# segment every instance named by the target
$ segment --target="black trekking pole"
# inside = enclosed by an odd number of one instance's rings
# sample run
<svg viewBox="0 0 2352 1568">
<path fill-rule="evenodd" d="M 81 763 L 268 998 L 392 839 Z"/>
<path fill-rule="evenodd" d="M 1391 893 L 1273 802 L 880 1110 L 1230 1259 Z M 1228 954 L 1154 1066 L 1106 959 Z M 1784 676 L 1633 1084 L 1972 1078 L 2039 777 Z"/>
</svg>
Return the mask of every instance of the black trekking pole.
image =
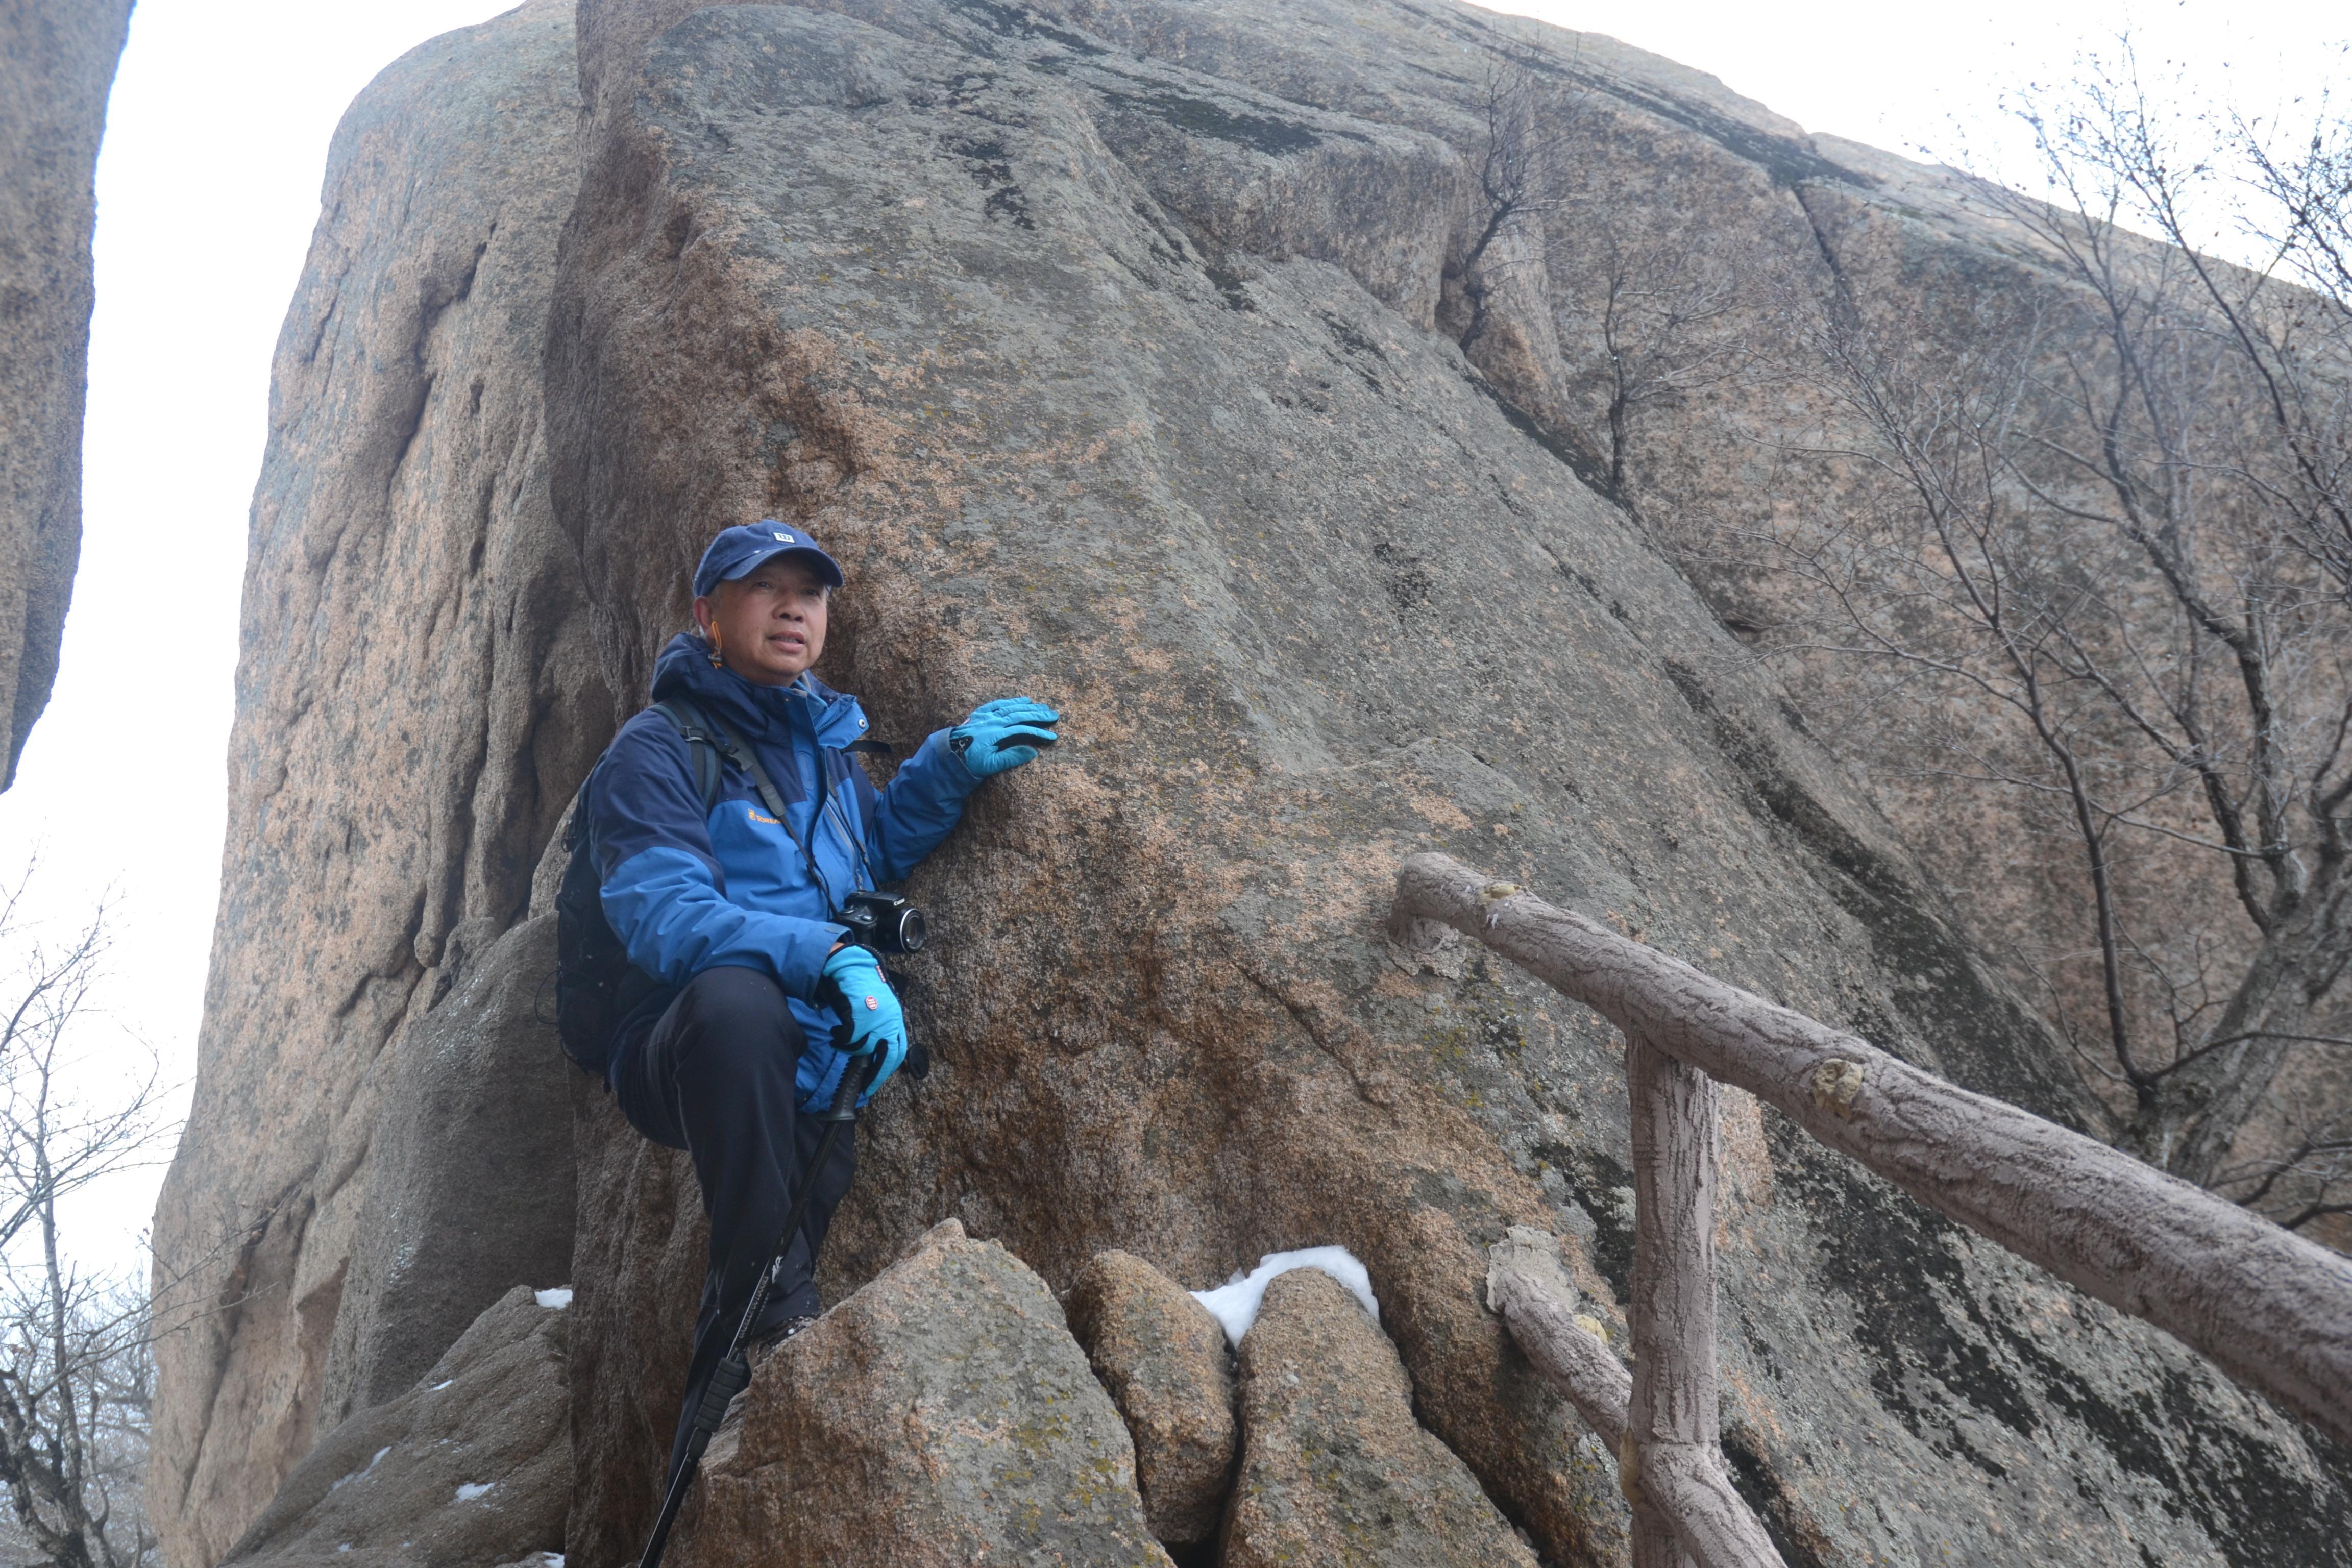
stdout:
<svg viewBox="0 0 2352 1568">
<path fill-rule="evenodd" d="M 747 1387 L 751 1374 L 745 1343 L 769 1295 L 775 1258 L 762 1268 L 724 1356 L 712 1373 L 696 1410 L 692 1427 L 679 1468 L 673 1477 L 638 1568 L 658 1568 L 672 1525 L 698 1471 L 699 1463 L 734 1396 Z M 850 1058 L 828 1111 L 814 1159 L 790 1211 L 779 1243 L 776 1258 L 788 1252 L 804 1220 L 814 1190 L 845 1125 L 855 1122 L 857 1102 L 881 1063 L 879 1047 Z"/>
</svg>

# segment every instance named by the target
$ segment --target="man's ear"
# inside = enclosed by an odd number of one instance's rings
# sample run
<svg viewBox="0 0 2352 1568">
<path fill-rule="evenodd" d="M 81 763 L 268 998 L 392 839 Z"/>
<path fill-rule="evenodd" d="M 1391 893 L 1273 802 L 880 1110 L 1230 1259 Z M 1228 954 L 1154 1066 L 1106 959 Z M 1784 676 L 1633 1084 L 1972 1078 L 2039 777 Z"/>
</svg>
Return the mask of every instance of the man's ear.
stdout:
<svg viewBox="0 0 2352 1568">
<path fill-rule="evenodd" d="M 708 638 L 711 631 L 714 611 L 711 598 L 706 597 L 696 597 L 692 605 L 692 615 L 697 626 Z"/>
</svg>

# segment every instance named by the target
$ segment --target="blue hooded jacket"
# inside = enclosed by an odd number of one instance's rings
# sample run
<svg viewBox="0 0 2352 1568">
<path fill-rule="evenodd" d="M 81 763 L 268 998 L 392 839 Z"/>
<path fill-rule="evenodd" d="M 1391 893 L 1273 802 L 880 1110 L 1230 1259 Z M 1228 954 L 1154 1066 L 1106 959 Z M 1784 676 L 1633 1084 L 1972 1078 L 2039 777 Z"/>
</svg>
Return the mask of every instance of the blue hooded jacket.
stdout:
<svg viewBox="0 0 2352 1568">
<path fill-rule="evenodd" d="M 749 773 L 725 763 L 715 804 L 705 812 L 687 742 L 661 713 L 643 711 L 625 724 L 592 775 L 586 801 L 604 912 L 633 964 L 673 990 L 706 969 L 730 965 L 763 970 L 781 983 L 807 1042 L 796 1073 L 801 1105 L 827 1104 L 846 1058 L 832 1044 L 839 1019 L 814 1000 L 824 959 L 846 929 L 833 918 L 848 892 L 904 879 L 959 821 L 964 801 L 981 782 L 948 747 L 948 731 L 933 733 L 879 793 L 845 750 L 868 733 L 858 702 L 805 676 L 790 688 L 761 687 L 709 663 L 708 643 L 689 633 L 671 640 L 656 662 L 652 696 L 695 702 L 754 752 L 787 805 L 784 822 L 772 816 Z M 667 989 L 631 1016 L 634 1025 L 667 1005 Z"/>
</svg>

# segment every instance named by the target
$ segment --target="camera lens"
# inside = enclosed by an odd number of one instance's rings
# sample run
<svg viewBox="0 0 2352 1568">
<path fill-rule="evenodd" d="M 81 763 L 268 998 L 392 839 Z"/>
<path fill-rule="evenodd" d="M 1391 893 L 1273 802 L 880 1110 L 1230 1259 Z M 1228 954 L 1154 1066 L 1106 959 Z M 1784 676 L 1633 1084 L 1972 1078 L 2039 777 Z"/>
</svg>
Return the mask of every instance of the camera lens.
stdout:
<svg viewBox="0 0 2352 1568">
<path fill-rule="evenodd" d="M 919 952 L 926 944 L 928 938 L 927 923 L 920 910 L 910 906 L 901 912 L 898 924 L 897 933 L 898 951 L 909 953 Z"/>
</svg>

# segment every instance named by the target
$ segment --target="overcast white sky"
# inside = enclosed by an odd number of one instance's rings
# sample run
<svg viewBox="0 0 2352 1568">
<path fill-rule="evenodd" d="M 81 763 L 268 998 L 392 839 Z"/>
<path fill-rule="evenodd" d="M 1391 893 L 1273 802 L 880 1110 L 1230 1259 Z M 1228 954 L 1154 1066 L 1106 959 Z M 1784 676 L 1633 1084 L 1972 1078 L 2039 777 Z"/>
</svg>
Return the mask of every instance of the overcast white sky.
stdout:
<svg viewBox="0 0 2352 1568">
<path fill-rule="evenodd" d="M 319 0 L 141 0 L 115 88 L 99 174 L 98 277 L 85 457 L 85 544 L 57 691 L 0 805 L 0 873 L 42 847 L 41 908 L 64 924 L 110 887 L 119 898 L 109 1009 L 114 1022 L 153 1047 L 173 1080 L 191 1079 L 215 899 L 247 512 L 265 436 L 268 359 L 310 238 L 328 141 L 343 107 L 379 68 L 418 42 L 506 8 L 475 0 L 357 5 Z M 1986 141 L 1987 116 L 2003 87 L 2065 79 L 2077 54 L 2132 27 L 2145 60 L 2179 62 L 2198 91 L 2261 112 L 2336 80 L 2350 90 L 2343 6 L 2300 0 L 2263 5 L 2033 0 L 1904 7 L 1853 3 L 1760 6 L 1752 0 L 1520 0 L 1494 7 L 1612 36 L 1708 72 L 1802 125 L 1916 155 Z M 85 1258 L 131 1258 L 162 1172 L 125 1176 L 74 1216 Z M 127 1047 L 120 1035 L 95 1029 L 85 1040 L 103 1088 Z"/>
</svg>

